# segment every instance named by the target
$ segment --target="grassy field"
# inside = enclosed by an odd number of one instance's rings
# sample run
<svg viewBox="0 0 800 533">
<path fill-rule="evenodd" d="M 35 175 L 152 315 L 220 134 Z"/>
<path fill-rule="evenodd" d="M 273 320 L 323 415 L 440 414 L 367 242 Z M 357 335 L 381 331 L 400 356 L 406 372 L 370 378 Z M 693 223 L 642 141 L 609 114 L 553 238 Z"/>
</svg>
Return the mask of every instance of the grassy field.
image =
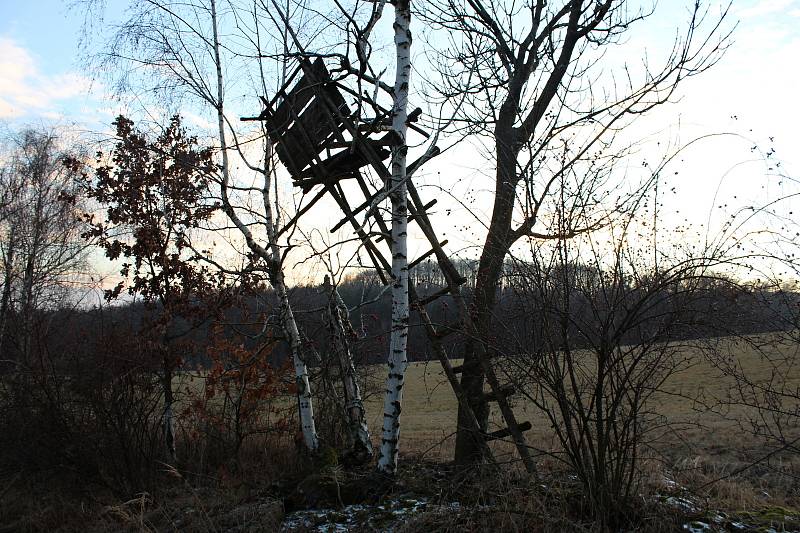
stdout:
<svg viewBox="0 0 800 533">
<path fill-rule="evenodd" d="M 734 384 L 730 377 L 726 377 L 703 356 L 700 347 L 687 347 L 683 349 L 691 362 L 687 367 L 671 376 L 665 383 L 662 392 L 656 394 L 651 402 L 651 408 L 675 423 L 676 429 L 669 444 L 674 445 L 682 441 L 687 453 L 699 454 L 728 452 L 735 454 L 745 446 L 753 447 L 759 444 L 742 432 L 735 419 L 746 412 L 742 409 L 731 410 L 724 416 L 710 412 L 692 399 L 701 396 L 707 398 L 724 397 Z M 410 452 L 425 452 L 430 458 L 447 460 L 452 457 L 456 425 L 457 401 L 438 362 L 414 363 L 408 368 L 401 425 L 403 447 Z M 769 345 L 770 335 L 749 339 L 769 347 L 759 350 L 740 339 L 723 339 L 711 340 L 716 354 L 732 355 L 753 380 L 768 380 L 775 369 L 774 359 L 784 360 L 778 371 L 795 387 L 800 387 L 800 368 L 791 364 L 795 359 L 800 366 L 800 347 L 795 345 Z M 531 442 L 544 447 L 552 446 L 552 434 L 541 412 L 523 398 L 514 401 L 517 418 L 521 421 L 530 420 L 534 428 L 526 434 Z M 377 394 L 368 399 L 367 404 L 370 426 L 374 432 L 379 431 L 382 414 L 382 398 Z M 508 445 L 499 442 L 500 449 L 507 451 Z M 493 412 L 494 423 L 499 423 L 497 412 Z M 709 341 L 703 341 L 702 345 L 708 346 Z"/>
<path fill-rule="evenodd" d="M 665 446 L 682 448 L 680 453 L 689 456 L 716 456 L 733 460 L 745 448 L 754 449 L 759 443 L 740 428 L 735 419 L 746 412 L 740 409 L 731 411 L 724 416 L 710 412 L 691 399 L 701 395 L 707 398 L 724 396 L 733 385 L 732 379 L 725 376 L 704 357 L 699 347 L 713 345 L 714 353 L 734 356 L 751 378 L 758 380 L 769 379 L 776 366 L 765 357 L 786 361 L 778 370 L 793 386 L 800 387 L 800 369 L 789 363 L 796 359 L 800 365 L 800 347 L 791 344 L 775 345 L 770 334 L 750 338 L 750 343 L 736 338 L 699 341 L 696 347 L 686 346 L 680 349 L 691 363 L 668 379 L 660 392 L 653 397 L 651 408 L 675 423 L 675 428 L 665 440 Z M 402 448 L 403 453 L 424 453 L 426 458 L 445 461 L 452 458 L 457 411 L 457 402 L 438 361 L 411 363 L 407 373 L 401 422 Z M 514 397 L 515 412 L 520 421 L 530 421 L 534 427 L 527 435 L 529 442 L 543 448 L 551 448 L 554 444 L 551 431 L 541 412 L 523 398 Z M 377 444 L 382 421 L 382 382 L 385 370 L 382 366 L 370 367 L 367 390 L 366 405 L 370 427 Z M 203 378 L 195 376 L 183 380 L 183 385 L 192 388 L 199 387 Z M 494 443 L 499 454 L 511 453 L 511 447 L 507 442 Z M 493 412 L 493 424 L 501 427 L 497 412 Z M 768 347 L 756 351 L 751 343 L 763 345 Z"/>
</svg>

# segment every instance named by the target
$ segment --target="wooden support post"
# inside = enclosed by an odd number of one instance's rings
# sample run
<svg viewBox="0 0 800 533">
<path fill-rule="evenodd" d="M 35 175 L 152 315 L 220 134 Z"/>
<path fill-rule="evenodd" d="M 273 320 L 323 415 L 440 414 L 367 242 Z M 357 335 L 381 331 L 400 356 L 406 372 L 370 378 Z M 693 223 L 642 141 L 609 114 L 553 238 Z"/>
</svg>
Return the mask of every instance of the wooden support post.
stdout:
<svg viewBox="0 0 800 533">
<path fill-rule="evenodd" d="M 418 306 L 425 306 L 441 297 L 450 293 L 450 289 L 448 286 L 444 288 L 429 295 L 419 300 L 417 303 Z"/>
</svg>

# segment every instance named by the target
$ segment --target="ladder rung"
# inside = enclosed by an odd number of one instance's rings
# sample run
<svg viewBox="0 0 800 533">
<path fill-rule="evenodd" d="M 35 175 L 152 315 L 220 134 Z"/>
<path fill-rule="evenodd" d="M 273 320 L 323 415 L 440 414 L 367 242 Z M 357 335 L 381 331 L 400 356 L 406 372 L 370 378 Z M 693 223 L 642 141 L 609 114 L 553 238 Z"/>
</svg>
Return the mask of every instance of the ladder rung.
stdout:
<svg viewBox="0 0 800 533">
<path fill-rule="evenodd" d="M 438 201 L 438 199 L 433 199 L 422 207 L 422 211 L 426 211 L 436 204 Z"/>
<path fill-rule="evenodd" d="M 419 216 L 420 212 L 425 212 L 436 204 L 438 201 L 437 199 L 433 199 L 433 200 L 424 205 L 421 210 L 415 213 L 408 216 L 408 222 L 412 221 Z"/>
<path fill-rule="evenodd" d="M 416 302 L 418 306 L 425 306 L 439 298 L 445 295 L 450 293 L 450 289 L 447 287 L 435 292 L 428 296 L 419 300 Z"/>
<path fill-rule="evenodd" d="M 435 253 L 435 249 L 431 249 L 413 261 L 408 265 L 409 270 L 410 270 Z M 448 240 L 444 240 L 439 243 L 439 247 L 444 247 L 448 242 Z"/>
<path fill-rule="evenodd" d="M 509 436 L 512 434 L 510 429 L 508 428 L 485 434 L 485 440 L 489 441 L 494 440 L 501 439 Z M 531 422 L 527 421 L 517 425 L 517 430 L 521 432 L 530 430 L 532 427 Z"/>
<path fill-rule="evenodd" d="M 463 365 L 459 365 L 452 367 L 452 371 L 456 374 L 460 374 L 463 371 L 464 365 L 462 364 Z"/>
<path fill-rule="evenodd" d="M 502 397 L 507 398 L 512 395 L 516 392 L 516 387 L 512 384 L 506 384 L 500 388 L 498 392 Z M 484 395 L 485 401 L 489 402 L 493 401 L 497 401 L 498 395 L 494 390 Z"/>
<path fill-rule="evenodd" d="M 332 227 L 331 226 L 330 232 L 332 233 L 336 231 L 350 220 L 350 217 L 344 217 Z"/>
<path fill-rule="evenodd" d="M 355 216 L 365 209 L 382 193 L 380 192 L 365 200 L 365 201 L 353 210 L 351 212 L 351 216 Z M 330 230 L 331 233 L 333 233 L 350 220 L 350 216 L 346 216 L 334 225 Z"/>
</svg>

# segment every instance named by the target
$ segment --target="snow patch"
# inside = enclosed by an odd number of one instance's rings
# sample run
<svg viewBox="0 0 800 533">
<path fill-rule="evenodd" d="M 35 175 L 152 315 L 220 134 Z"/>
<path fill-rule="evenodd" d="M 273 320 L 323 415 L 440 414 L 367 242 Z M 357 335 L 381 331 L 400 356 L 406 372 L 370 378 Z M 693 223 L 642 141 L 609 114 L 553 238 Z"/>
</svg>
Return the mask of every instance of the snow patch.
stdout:
<svg viewBox="0 0 800 533">
<path fill-rule="evenodd" d="M 309 531 L 320 533 L 342 533 L 350 531 L 357 527 L 361 528 L 365 527 L 390 533 L 401 523 L 410 516 L 420 513 L 426 509 L 428 503 L 426 499 L 406 498 L 398 498 L 378 505 L 355 504 L 346 506 L 340 509 L 318 509 L 299 511 L 292 513 L 285 518 L 281 531 L 283 533 L 289 533 L 296 530 Z"/>
</svg>

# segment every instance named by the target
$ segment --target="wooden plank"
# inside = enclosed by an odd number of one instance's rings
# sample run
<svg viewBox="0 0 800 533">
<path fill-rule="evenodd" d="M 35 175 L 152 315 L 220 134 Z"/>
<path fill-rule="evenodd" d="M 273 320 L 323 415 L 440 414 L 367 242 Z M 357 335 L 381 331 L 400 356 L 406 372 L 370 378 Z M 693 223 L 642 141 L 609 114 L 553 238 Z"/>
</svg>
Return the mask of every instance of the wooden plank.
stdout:
<svg viewBox="0 0 800 533">
<path fill-rule="evenodd" d="M 529 430 L 532 428 L 532 424 L 528 421 L 522 423 L 517 425 L 515 429 L 507 428 L 492 432 L 485 435 L 485 439 L 488 441 L 500 439 L 505 438 L 511 436 L 516 433 L 522 434 L 521 433 Z"/>
<path fill-rule="evenodd" d="M 359 223 L 352 213 L 352 212 L 341 187 L 338 183 L 330 188 L 330 193 L 347 217 L 363 244 L 374 265 L 379 276 L 384 285 L 388 285 L 388 279 L 385 273 L 391 271 L 390 265 L 383 255 L 377 249 L 369 236 L 361 227 Z"/>
<path fill-rule="evenodd" d="M 336 126 L 338 130 L 333 129 L 331 124 L 321 116 L 326 112 L 322 102 L 314 100 L 304 111 L 286 132 L 279 138 L 274 139 L 277 145 L 276 150 L 279 157 L 285 164 L 291 160 L 293 168 L 292 175 L 298 176 L 326 147 L 326 141 L 332 139 L 336 133 L 342 130 L 344 126 L 339 122 Z"/>
<path fill-rule="evenodd" d="M 421 306 L 425 306 L 433 302 L 441 297 L 446 295 L 450 293 L 450 287 L 446 287 L 429 295 L 421 299 L 414 303 L 414 305 Z"/>
<path fill-rule="evenodd" d="M 292 90 L 288 93 L 269 118 L 268 123 L 271 130 L 277 133 L 284 132 L 294 120 L 295 114 L 300 112 L 316 94 L 316 88 L 331 78 L 322 59 L 318 57 L 310 67 L 311 77 L 307 70 Z"/>
<path fill-rule="evenodd" d="M 372 217 L 379 229 L 382 235 L 389 236 L 391 235 L 391 231 L 386 223 L 381 216 L 379 211 L 377 210 L 373 213 Z M 359 172 L 359 178 L 357 182 L 366 198 L 374 193 L 369 188 Z M 386 240 L 388 245 L 388 239 L 382 237 L 377 240 Z M 383 168 L 387 168 L 380 163 Z"/>
<path fill-rule="evenodd" d="M 413 268 L 418 265 L 423 261 L 428 258 L 435 253 L 435 249 L 432 248 L 426 252 L 421 256 L 411 262 L 408 266 L 409 272 Z M 449 241 L 445 239 L 439 243 L 439 246 L 444 247 Z"/>
<path fill-rule="evenodd" d="M 362 211 L 372 204 L 377 198 L 383 194 L 383 191 L 381 190 L 369 197 L 361 204 L 351 211 L 353 215 L 358 215 Z M 336 231 L 349 220 L 348 217 L 344 217 L 331 228 L 330 232 L 332 233 Z"/>
<path fill-rule="evenodd" d="M 426 211 L 435 205 L 439 201 L 436 199 L 434 199 L 424 205 L 422 210 Z M 415 220 L 420 215 L 417 213 L 415 214 L 410 214 L 408 217 L 408 221 L 409 223 Z"/>
<path fill-rule="evenodd" d="M 493 391 L 489 392 L 484 395 L 484 399 L 488 402 L 496 401 L 501 394 L 505 399 L 516 393 L 516 387 L 512 384 L 506 384 L 497 391 Z"/>
<path fill-rule="evenodd" d="M 322 98 L 328 106 L 328 109 L 332 116 L 340 117 L 346 128 L 352 137 L 354 142 L 363 142 L 359 147 L 370 165 L 372 166 L 381 178 L 387 181 L 391 178 L 391 174 L 388 169 L 383 163 L 383 159 L 376 154 L 371 144 L 365 142 L 362 135 L 358 132 L 358 128 L 350 118 L 342 116 L 335 105 L 328 96 L 323 93 Z M 371 196 L 373 192 L 366 190 L 365 197 Z"/>
<path fill-rule="evenodd" d="M 285 224 L 279 230 L 275 237 L 277 237 L 289 230 L 293 228 L 297 221 L 321 199 L 328 191 L 328 187 L 327 185 L 317 193 L 305 206 L 301 207 L 295 215 Z"/>
<path fill-rule="evenodd" d="M 315 176 L 303 179 L 293 181 L 294 186 L 300 187 L 303 192 L 307 193 L 314 187 L 321 184 L 328 186 L 343 180 L 352 178 L 352 173 L 339 174 L 333 175 L 327 175 L 323 172 L 317 172 Z M 305 174 L 309 174 L 308 169 L 302 173 Z M 348 220 L 345 216 L 345 222 Z"/>
<path fill-rule="evenodd" d="M 349 176 L 369 163 L 361 150 L 356 149 L 355 151 L 345 150 L 339 152 L 318 164 L 313 164 L 308 168 L 299 173 L 295 181 L 295 186 L 301 186 L 305 189 L 329 179 L 339 179 L 343 176 Z M 378 147 L 375 151 L 376 154 L 384 159 L 389 157 L 391 151 Z M 330 145 L 323 144 L 323 148 Z"/>
</svg>

